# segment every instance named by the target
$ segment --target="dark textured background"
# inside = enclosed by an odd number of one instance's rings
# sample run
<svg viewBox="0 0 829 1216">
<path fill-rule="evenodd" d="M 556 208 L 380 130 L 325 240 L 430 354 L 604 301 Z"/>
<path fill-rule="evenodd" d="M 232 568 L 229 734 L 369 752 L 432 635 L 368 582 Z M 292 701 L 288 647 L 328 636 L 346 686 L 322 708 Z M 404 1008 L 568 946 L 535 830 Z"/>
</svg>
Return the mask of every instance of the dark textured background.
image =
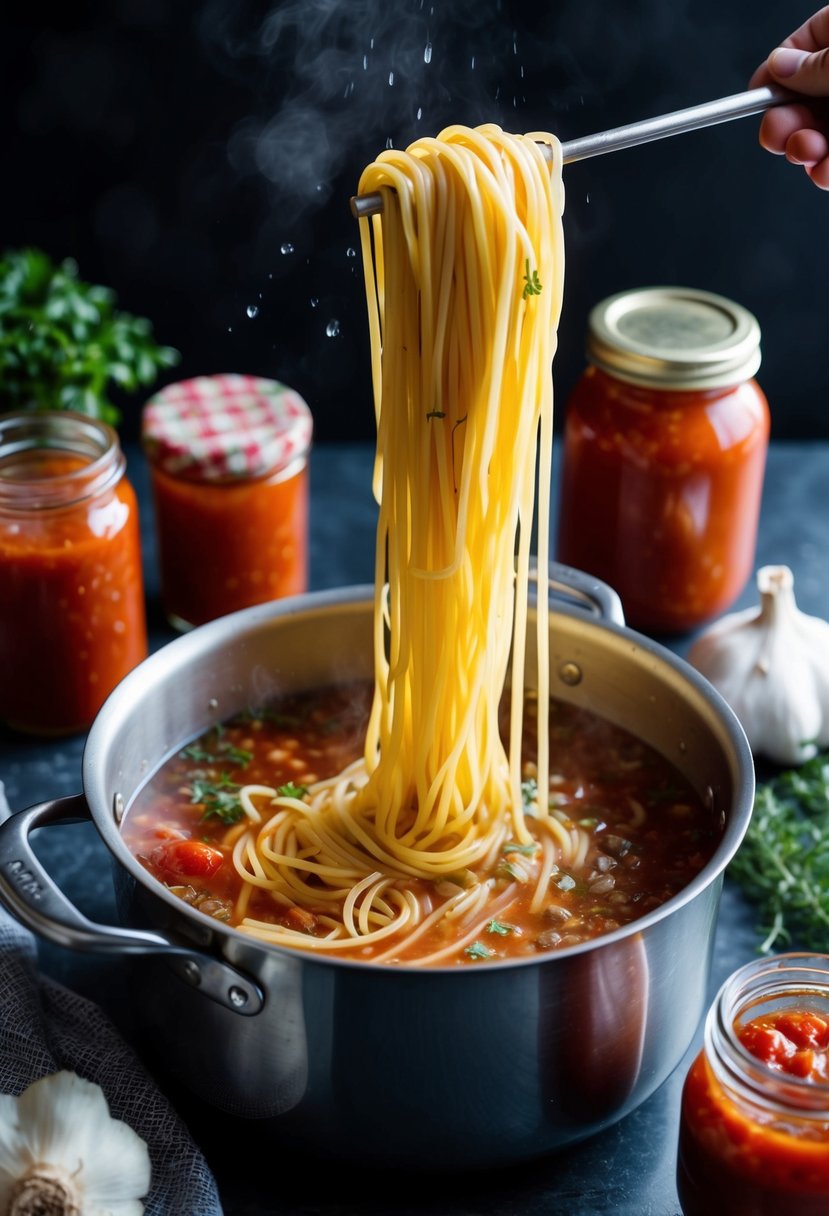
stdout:
<svg viewBox="0 0 829 1216">
<path fill-rule="evenodd" d="M 513 130 L 551 129 L 565 139 L 742 90 L 758 61 L 813 10 L 812 0 L 669 0 L 271 0 L 85 0 L 64 6 L 20 6 L 0 20 L 0 85 L 4 118 L 2 246 L 40 245 L 56 257 L 76 257 L 83 277 L 115 287 L 122 307 L 151 317 L 158 336 L 184 353 L 176 376 L 246 370 L 283 379 L 304 393 L 317 419 L 317 439 L 369 438 L 373 431 L 358 234 L 346 204 L 362 168 L 391 139 L 398 146 L 451 122 L 496 121 Z M 755 311 L 763 328 L 765 360 L 759 376 L 771 401 L 775 437 L 829 435 L 825 349 L 829 330 L 829 200 L 794 169 L 760 151 L 754 118 L 566 168 L 567 287 L 555 378 L 562 399 L 581 370 L 585 320 L 591 305 L 611 292 L 644 284 L 677 283 L 726 293 Z M 131 407 L 123 429 L 134 433 L 138 410 Z"/>
</svg>

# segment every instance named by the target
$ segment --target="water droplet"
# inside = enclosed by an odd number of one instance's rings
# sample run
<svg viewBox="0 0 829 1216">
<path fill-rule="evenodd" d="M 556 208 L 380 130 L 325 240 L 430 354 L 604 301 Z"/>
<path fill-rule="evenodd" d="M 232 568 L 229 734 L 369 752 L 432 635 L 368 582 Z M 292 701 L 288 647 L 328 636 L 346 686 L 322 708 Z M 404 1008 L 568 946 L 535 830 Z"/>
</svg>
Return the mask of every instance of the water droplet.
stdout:
<svg viewBox="0 0 829 1216">
<path fill-rule="evenodd" d="M 352 258 L 356 257 L 356 249 L 353 247 L 348 247 L 346 251 L 346 255 L 348 258 Z"/>
<path fill-rule="evenodd" d="M 270 272 L 268 274 L 268 279 L 271 280 L 273 279 L 273 274 L 274 273 Z"/>
<path fill-rule="evenodd" d="M 471 59 L 471 70 L 475 71 L 475 56 L 473 55 Z"/>
<path fill-rule="evenodd" d="M 517 45 L 517 35 L 513 34 L 513 52 L 516 56 L 518 52 Z"/>
<path fill-rule="evenodd" d="M 319 305 L 319 299 L 316 297 L 310 297 L 310 305 L 312 309 L 316 309 Z"/>
<path fill-rule="evenodd" d="M 227 329 L 228 333 L 232 333 L 232 326 L 228 326 Z"/>
<path fill-rule="evenodd" d="M 288 255 L 294 253 L 294 245 L 289 242 L 284 242 L 280 247 L 280 252 L 284 255 Z"/>
<path fill-rule="evenodd" d="M 432 56 L 432 46 L 431 42 L 427 42 L 424 49 L 424 61 L 427 65 L 431 62 Z"/>
<path fill-rule="evenodd" d="M 523 63 L 520 67 L 520 76 L 522 80 L 524 77 L 524 68 Z"/>
<path fill-rule="evenodd" d="M 394 145 L 393 144 L 393 140 L 391 136 L 389 136 L 386 141 L 385 145 L 386 149 L 392 149 Z"/>
<path fill-rule="evenodd" d="M 390 70 L 388 78 L 389 87 L 394 85 L 394 72 Z"/>
<path fill-rule="evenodd" d="M 374 37 L 373 36 L 370 40 L 370 49 L 372 50 L 374 49 L 375 41 Z"/>
<path fill-rule="evenodd" d="M 417 121 L 421 120 L 422 116 L 422 108 L 418 106 L 417 115 Z"/>
<path fill-rule="evenodd" d="M 368 66 L 368 56 L 364 54 L 363 59 L 363 70 L 366 71 Z"/>
<path fill-rule="evenodd" d="M 326 335 L 330 338 L 338 337 L 340 333 L 340 322 L 336 319 L 331 319 L 326 326 Z"/>
<path fill-rule="evenodd" d="M 251 319 L 255 319 L 259 312 L 259 308 L 255 305 L 251 304 L 247 306 L 246 311 L 247 316 Z"/>
<path fill-rule="evenodd" d="M 586 196 L 585 200 L 588 205 L 590 203 L 590 199 L 589 192 Z"/>
</svg>

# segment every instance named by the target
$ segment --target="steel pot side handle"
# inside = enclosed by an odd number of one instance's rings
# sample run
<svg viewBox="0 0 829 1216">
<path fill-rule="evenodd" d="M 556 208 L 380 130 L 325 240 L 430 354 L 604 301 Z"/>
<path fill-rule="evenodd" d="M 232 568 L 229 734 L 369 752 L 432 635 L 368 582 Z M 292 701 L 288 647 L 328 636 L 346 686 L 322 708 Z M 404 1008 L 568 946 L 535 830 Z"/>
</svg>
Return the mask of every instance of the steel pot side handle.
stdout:
<svg viewBox="0 0 829 1216">
<path fill-rule="evenodd" d="M 549 593 L 551 605 L 562 603 L 566 606 L 573 607 L 590 615 L 603 622 L 610 622 L 624 628 L 625 622 L 622 602 L 618 594 L 605 582 L 576 568 L 552 561 L 549 566 Z M 531 569 L 531 579 L 537 580 L 537 570 Z"/>
<path fill-rule="evenodd" d="M 164 956 L 181 979 L 234 1012 L 251 1016 L 263 1009 L 264 997 L 261 988 L 246 975 L 226 962 L 150 930 L 129 929 L 99 924 L 88 919 L 59 888 L 33 852 L 29 837 L 37 829 L 92 820 L 84 795 L 79 794 L 43 802 L 12 815 L 0 825 L 0 901 L 15 918 L 36 934 L 62 947 L 91 953 Z"/>
</svg>

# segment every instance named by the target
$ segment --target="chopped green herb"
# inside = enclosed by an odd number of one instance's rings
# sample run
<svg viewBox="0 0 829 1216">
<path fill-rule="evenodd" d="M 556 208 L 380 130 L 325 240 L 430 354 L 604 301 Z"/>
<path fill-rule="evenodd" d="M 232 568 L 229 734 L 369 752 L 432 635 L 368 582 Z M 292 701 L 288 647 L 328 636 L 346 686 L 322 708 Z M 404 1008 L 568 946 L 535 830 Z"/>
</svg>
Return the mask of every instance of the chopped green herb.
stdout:
<svg viewBox="0 0 829 1216">
<path fill-rule="evenodd" d="M 765 939 L 760 948 L 764 954 L 789 943 L 808 949 L 824 951 L 829 933 L 829 754 L 825 751 L 794 770 L 785 772 L 757 788 L 751 822 L 743 843 L 727 872 L 743 889 L 748 898 L 758 905 Z"/>
<path fill-rule="evenodd" d="M 198 742 L 184 748 L 180 753 L 181 757 L 204 763 L 229 763 L 245 767 L 253 757 L 253 752 L 238 748 L 227 742 L 219 742 L 216 751 L 209 751 Z"/>
<path fill-rule="evenodd" d="M 542 290 L 542 285 L 539 280 L 537 268 L 530 272 L 529 259 L 528 257 L 525 262 L 525 274 L 524 279 L 525 283 L 522 293 L 522 298 L 526 299 L 530 296 L 535 296 L 540 294 Z"/>
<path fill-rule="evenodd" d="M 497 876 L 504 878 L 510 878 L 525 884 L 529 878 L 526 872 L 508 861 L 502 861 L 497 868 L 496 872 Z"/>
<path fill-rule="evenodd" d="M 538 842 L 533 842 L 523 845 L 513 842 L 509 842 L 503 846 L 502 852 L 505 854 L 512 853 L 518 853 L 527 856 L 531 856 L 535 854 L 539 847 Z"/>
<path fill-rule="evenodd" d="M 521 783 L 521 790 L 523 809 L 528 813 L 532 814 L 537 803 L 538 793 L 537 781 L 533 778 L 529 778 Z"/>
<path fill-rule="evenodd" d="M 587 829 L 592 829 L 596 827 L 599 821 L 597 818 L 591 817 L 586 817 L 578 820 L 578 825 Z"/>
<path fill-rule="evenodd" d="M 277 788 L 277 796 L 301 799 L 308 793 L 308 788 L 304 786 L 289 782 Z"/>
<path fill-rule="evenodd" d="M 222 774 L 219 781 L 215 782 L 195 777 L 190 786 L 191 803 L 204 805 L 203 819 L 215 817 L 228 825 L 238 822 L 245 815 L 238 794 L 240 786 L 229 780 L 226 774 Z"/>
<path fill-rule="evenodd" d="M 478 940 L 465 948 L 464 953 L 474 960 L 481 960 L 489 958 L 493 956 L 494 952 Z"/>
<path fill-rule="evenodd" d="M 434 419 L 442 419 L 446 417 L 446 412 L 435 409 L 427 412 L 426 416 L 427 420 Z"/>
<path fill-rule="evenodd" d="M 503 936 L 507 936 L 513 932 L 513 926 L 506 924 L 504 924 L 494 919 L 487 924 L 487 932 Z"/>
</svg>

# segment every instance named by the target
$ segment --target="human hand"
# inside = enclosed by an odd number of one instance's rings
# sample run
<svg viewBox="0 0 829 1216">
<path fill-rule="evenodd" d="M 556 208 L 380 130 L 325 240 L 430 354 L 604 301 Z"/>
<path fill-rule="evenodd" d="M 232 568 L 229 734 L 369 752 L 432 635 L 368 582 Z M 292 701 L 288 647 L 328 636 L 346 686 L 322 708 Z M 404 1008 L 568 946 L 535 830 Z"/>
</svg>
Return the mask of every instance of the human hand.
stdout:
<svg viewBox="0 0 829 1216">
<path fill-rule="evenodd" d="M 803 96 L 803 101 L 773 107 L 764 115 L 760 129 L 760 144 L 770 152 L 786 156 L 791 163 L 803 166 L 807 174 L 818 188 L 829 190 L 829 5 L 816 13 L 782 43 L 754 73 L 749 87 L 776 84 Z"/>
</svg>

